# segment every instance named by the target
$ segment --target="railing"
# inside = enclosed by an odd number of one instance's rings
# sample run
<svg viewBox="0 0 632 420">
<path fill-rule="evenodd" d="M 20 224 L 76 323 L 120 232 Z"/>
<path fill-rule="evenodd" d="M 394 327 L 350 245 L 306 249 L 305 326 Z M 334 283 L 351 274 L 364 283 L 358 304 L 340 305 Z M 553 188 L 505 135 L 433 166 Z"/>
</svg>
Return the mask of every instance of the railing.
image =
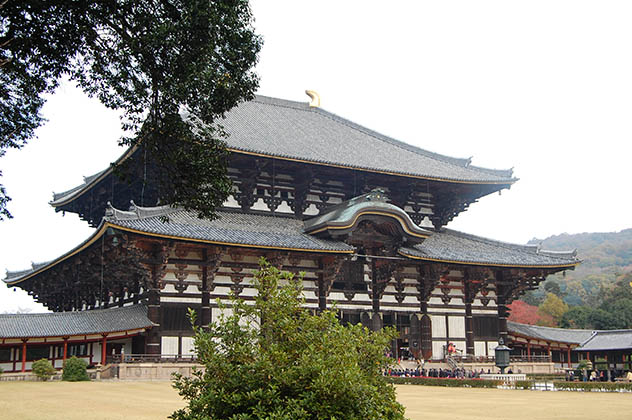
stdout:
<svg viewBox="0 0 632 420">
<path fill-rule="evenodd" d="M 548 363 L 552 362 L 551 356 L 545 355 L 533 355 L 529 356 L 525 355 L 510 355 L 510 362 L 515 363 L 525 362 L 528 363 L 532 362 L 535 363 Z M 495 363 L 495 356 L 489 356 L 451 355 L 450 357 L 457 361 L 461 363 Z"/>
<path fill-rule="evenodd" d="M 197 361 L 197 357 L 194 355 L 161 354 L 121 354 L 119 355 L 111 355 L 106 358 L 107 363 L 192 363 Z"/>
</svg>

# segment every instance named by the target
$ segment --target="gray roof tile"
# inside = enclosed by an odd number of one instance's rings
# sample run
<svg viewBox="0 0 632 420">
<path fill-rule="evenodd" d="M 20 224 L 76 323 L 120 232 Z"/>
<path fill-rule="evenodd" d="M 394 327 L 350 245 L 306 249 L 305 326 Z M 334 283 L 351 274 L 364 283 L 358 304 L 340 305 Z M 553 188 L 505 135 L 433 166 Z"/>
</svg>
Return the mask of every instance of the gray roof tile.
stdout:
<svg viewBox="0 0 632 420">
<path fill-rule="evenodd" d="M 576 256 L 574 252 L 554 253 L 541 250 L 535 245 L 518 245 L 484 238 L 448 229 L 445 229 L 434 233 L 422 243 L 411 247 L 405 247 L 400 249 L 401 254 L 415 258 L 430 260 L 451 261 L 457 263 L 486 265 L 526 267 L 573 266 L 581 262 Z"/>
<path fill-rule="evenodd" d="M 523 336 L 535 338 L 547 341 L 574 344 L 579 344 L 585 341 L 593 335 L 593 330 L 577 329 L 565 329 L 530 325 L 508 321 L 507 325 L 509 333 L 516 333 Z"/>
<path fill-rule="evenodd" d="M 217 212 L 218 219 L 214 220 L 200 219 L 193 214 L 182 210 L 171 208 L 167 206 L 158 208 L 142 208 L 135 205 L 131 211 L 123 211 L 115 209 L 109 209 L 105 220 L 116 226 L 154 234 L 172 236 L 180 238 L 255 247 L 340 252 L 351 252 L 353 247 L 342 242 L 317 238 L 303 232 L 303 222 L 294 218 L 223 211 Z M 163 220 L 164 216 L 168 216 L 168 223 Z"/>
<path fill-rule="evenodd" d="M 607 331 L 601 330 L 597 331 L 579 347 L 575 350 L 582 351 L 627 350 L 632 350 L 632 330 L 613 330 Z"/>
<path fill-rule="evenodd" d="M 0 314 L 0 338 L 51 337 L 57 337 L 116 332 L 152 327 L 152 323 L 147 317 L 147 307 L 143 305 L 134 305 L 129 307 L 71 312 L 43 313 L 31 314 Z"/>
</svg>

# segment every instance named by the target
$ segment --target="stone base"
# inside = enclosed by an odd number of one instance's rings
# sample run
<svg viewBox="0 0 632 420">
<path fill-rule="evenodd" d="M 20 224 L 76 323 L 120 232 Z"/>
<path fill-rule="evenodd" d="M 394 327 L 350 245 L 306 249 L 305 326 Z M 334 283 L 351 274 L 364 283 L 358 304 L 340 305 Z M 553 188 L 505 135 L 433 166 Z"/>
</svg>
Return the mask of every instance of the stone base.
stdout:
<svg viewBox="0 0 632 420">
<path fill-rule="evenodd" d="M 172 380 L 172 373 L 178 373 L 186 377 L 191 377 L 195 368 L 201 369 L 201 365 L 190 363 L 120 363 L 118 366 L 118 379 L 123 380 Z"/>
</svg>

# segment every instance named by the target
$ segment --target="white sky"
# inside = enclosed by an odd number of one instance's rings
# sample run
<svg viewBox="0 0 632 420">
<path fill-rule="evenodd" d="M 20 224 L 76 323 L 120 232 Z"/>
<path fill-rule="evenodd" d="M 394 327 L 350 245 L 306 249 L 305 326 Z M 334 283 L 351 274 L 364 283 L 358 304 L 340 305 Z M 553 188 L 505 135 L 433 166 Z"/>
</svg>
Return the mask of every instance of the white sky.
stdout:
<svg viewBox="0 0 632 420">
<path fill-rule="evenodd" d="M 306 102 L 305 88 L 320 92 L 322 108 L 382 133 L 432 151 L 456 157 L 473 157 L 473 164 L 493 168 L 512 168 L 519 180 L 509 191 L 483 198 L 448 226 L 454 229 L 516 243 L 566 232 L 616 231 L 632 227 L 630 186 L 632 150 L 632 2 L 626 1 L 366 1 L 253 1 L 257 30 L 265 39 L 257 70 L 261 78 L 260 94 Z M 115 145 L 120 134 L 118 116 L 66 83 L 48 102 L 43 112 L 49 121 L 22 151 L 9 151 L 0 162 L 3 183 L 13 199 L 9 208 L 16 218 L 0 223 L 0 271 L 26 269 L 33 262 L 52 260 L 80 243 L 93 231 L 74 214 L 58 214 L 47 204 L 53 193 L 81 184 L 82 178 L 104 168 L 124 151 Z M 0 287 L 0 313 L 34 306 L 24 292 Z"/>
</svg>

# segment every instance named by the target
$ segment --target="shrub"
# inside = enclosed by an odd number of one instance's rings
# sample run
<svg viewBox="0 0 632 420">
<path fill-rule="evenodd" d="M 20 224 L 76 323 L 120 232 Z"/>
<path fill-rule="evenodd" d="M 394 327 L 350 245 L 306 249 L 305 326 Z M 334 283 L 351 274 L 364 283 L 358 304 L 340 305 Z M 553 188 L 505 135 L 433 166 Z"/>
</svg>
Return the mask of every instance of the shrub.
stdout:
<svg viewBox="0 0 632 420">
<path fill-rule="evenodd" d="M 561 390 L 568 390 L 599 391 L 607 391 L 611 392 L 620 391 L 632 391 L 632 383 L 601 382 L 571 382 L 555 381 L 554 384 L 555 388 Z"/>
<path fill-rule="evenodd" d="M 471 379 L 439 378 L 413 377 L 387 377 L 387 381 L 393 384 L 402 384 L 419 385 L 432 386 L 455 387 L 482 388 L 497 388 L 498 386 L 503 384 L 503 381 L 497 380 Z"/>
<path fill-rule="evenodd" d="M 52 366 L 51 362 L 47 359 L 40 359 L 33 362 L 32 365 L 32 371 L 40 380 L 46 381 L 52 377 L 56 372 L 55 368 Z"/>
<path fill-rule="evenodd" d="M 306 307 L 300 282 L 289 273 L 283 273 L 263 260 L 253 282 L 257 292 L 253 303 L 233 298 L 231 304 L 232 313 L 221 316 L 207 330 L 196 326 L 194 312 L 190 312 L 195 338 L 195 347 L 199 361 L 204 365 L 204 371 L 196 371 L 191 379 L 177 375 L 174 386 L 187 402 L 187 407 L 173 413 L 171 418 L 178 420 L 207 419 L 253 419 L 297 420 L 318 419 L 358 420 L 373 419 L 404 420 L 404 407 L 395 400 L 395 389 L 381 374 L 392 362 L 385 354 L 396 333 L 392 328 L 373 333 L 361 325 L 342 326 L 336 317 L 336 312 L 327 310 L 316 316 Z"/>
<path fill-rule="evenodd" d="M 78 381 L 89 381 L 90 379 L 87 373 L 87 364 L 85 361 L 74 356 L 66 360 L 64 366 L 62 376 L 62 381 L 69 381 L 73 382 Z"/>
<path fill-rule="evenodd" d="M 3 372 L 4 374 L 4 371 L 2 367 L 0 367 L 0 376 Z"/>
<path fill-rule="evenodd" d="M 527 380 L 521 381 L 523 380 L 520 380 L 515 382 L 515 388 L 518 389 L 526 390 L 531 389 L 531 388 L 533 385 L 533 381 Z"/>
</svg>

